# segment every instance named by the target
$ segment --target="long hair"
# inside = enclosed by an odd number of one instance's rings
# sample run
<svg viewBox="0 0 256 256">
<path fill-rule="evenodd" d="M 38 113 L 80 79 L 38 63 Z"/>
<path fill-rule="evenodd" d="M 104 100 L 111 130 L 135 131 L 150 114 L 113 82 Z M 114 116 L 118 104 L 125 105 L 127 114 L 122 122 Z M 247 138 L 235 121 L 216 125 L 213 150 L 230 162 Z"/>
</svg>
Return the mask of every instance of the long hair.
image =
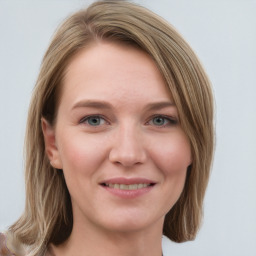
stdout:
<svg viewBox="0 0 256 256">
<path fill-rule="evenodd" d="M 77 12 L 65 20 L 63 24 L 57 30 L 43 59 L 37 82 L 33 94 L 29 110 L 25 142 L 25 160 L 26 203 L 24 213 L 17 222 L 10 227 L 9 232 L 21 243 L 27 246 L 30 256 L 43 255 L 49 243 L 60 244 L 68 238 L 72 230 L 73 220 L 70 196 L 61 170 L 54 169 L 49 163 L 45 150 L 44 140 L 41 125 L 41 117 L 46 118 L 49 123 L 54 124 L 61 92 L 62 82 L 66 68 L 75 54 L 95 41 L 107 40 L 117 42 L 121 44 L 131 44 L 149 54 L 156 64 L 163 77 L 177 107 L 181 125 L 190 142 L 193 161 L 188 169 L 184 189 L 179 199 L 166 216 L 162 233 L 177 243 L 194 239 L 199 229 L 203 210 L 203 201 L 209 177 L 214 147 L 213 100 L 210 83 L 198 59 L 190 47 L 174 28 L 160 17 L 143 7 L 126 1 L 99 1 L 92 4 L 88 8 Z"/>
</svg>

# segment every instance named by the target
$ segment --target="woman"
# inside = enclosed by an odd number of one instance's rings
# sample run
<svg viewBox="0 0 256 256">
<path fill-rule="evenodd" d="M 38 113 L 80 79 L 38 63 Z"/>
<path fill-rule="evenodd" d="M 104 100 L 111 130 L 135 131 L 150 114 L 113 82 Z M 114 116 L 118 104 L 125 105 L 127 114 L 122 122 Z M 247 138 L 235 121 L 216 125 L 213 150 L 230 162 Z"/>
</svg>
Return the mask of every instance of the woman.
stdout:
<svg viewBox="0 0 256 256">
<path fill-rule="evenodd" d="M 26 139 L 26 204 L 23 216 L 4 234 L 0 235 L 2 255 L 45 255 L 49 256 L 70 255 L 162 255 L 161 241 L 162 233 L 177 243 L 194 239 L 199 228 L 202 215 L 202 206 L 209 175 L 213 151 L 213 106 L 211 89 L 207 78 L 197 58 L 189 46 L 172 27 L 156 15 L 144 8 L 124 1 L 99 1 L 69 17 L 57 31 L 44 57 L 30 107 L 27 126 Z"/>
</svg>

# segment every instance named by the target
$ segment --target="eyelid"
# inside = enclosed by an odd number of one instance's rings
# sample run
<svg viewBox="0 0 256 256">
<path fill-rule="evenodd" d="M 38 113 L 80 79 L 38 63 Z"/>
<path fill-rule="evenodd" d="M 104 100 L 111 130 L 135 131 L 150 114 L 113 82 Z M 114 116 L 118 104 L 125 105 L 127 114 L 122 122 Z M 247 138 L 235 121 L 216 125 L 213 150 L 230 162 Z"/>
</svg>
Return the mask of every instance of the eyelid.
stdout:
<svg viewBox="0 0 256 256">
<path fill-rule="evenodd" d="M 146 125 L 150 125 L 150 123 L 154 118 L 159 117 L 164 119 L 168 121 L 168 123 L 163 125 L 159 125 L 159 128 L 164 127 L 170 125 L 177 125 L 179 122 L 178 118 L 173 116 L 161 114 L 155 114 L 151 116 L 150 117 L 146 123 Z M 105 124 L 110 124 L 110 123 L 106 117 L 100 114 L 91 114 L 83 117 L 79 120 L 79 124 L 85 124 L 85 123 L 89 118 L 93 118 L 94 117 L 103 119 L 105 123 L 94 127 L 95 128 L 96 128 Z M 91 125 L 87 123 L 87 125 L 91 126 Z M 156 126 L 158 125 L 153 125 L 153 124 L 151 125 Z"/>
<path fill-rule="evenodd" d="M 159 128 L 167 126 L 168 124 L 171 125 L 177 125 L 179 122 L 178 118 L 173 116 L 160 114 L 156 114 L 152 116 L 151 116 L 149 120 L 148 120 L 146 124 L 150 124 L 148 123 L 154 119 L 154 118 L 158 117 L 163 118 L 167 120 L 168 120 L 169 123 L 161 126 L 160 124 L 159 127 Z M 155 124 L 154 126 L 156 126 Z"/>
<path fill-rule="evenodd" d="M 107 117 L 105 117 L 100 114 L 93 114 L 85 116 L 79 120 L 79 124 L 84 124 L 89 118 L 93 118 L 94 117 L 103 119 L 108 125 L 109 123 L 109 121 L 105 118 Z M 97 127 L 96 125 L 95 127 Z"/>
</svg>

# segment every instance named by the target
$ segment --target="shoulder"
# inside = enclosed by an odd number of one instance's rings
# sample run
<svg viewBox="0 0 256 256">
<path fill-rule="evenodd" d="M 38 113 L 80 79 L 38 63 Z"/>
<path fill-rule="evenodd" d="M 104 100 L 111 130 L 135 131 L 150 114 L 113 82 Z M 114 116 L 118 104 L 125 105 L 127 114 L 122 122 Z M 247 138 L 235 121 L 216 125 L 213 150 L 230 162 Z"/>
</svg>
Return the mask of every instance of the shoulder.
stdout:
<svg viewBox="0 0 256 256">
<path fill-rule="evenodd" d="M 8 232 L 4 233 L 0 233 L 0 256 L 23 256 L 27 255 L 27 253 L 26 246 L 18 241 L 15 236 L 11 232 Z"/>
<path fill-rule="evenodd" d="M 0 231 L 0 256 L 25 256 L 30 254 L 33 249 L 32 247 L 24 244 L 20 242 L 12 232 L 1 233 Z M 55 256 L 55 255 L 52 249 L 52 246 L 49 246 L 47 250 L 46 248 L 46 251 L 42 251 L 41 253 L 38 253 L 38 255 L 51 256 Z"/>
<path fill-rule="evenodd" d="M 14 256 L 16 255 L 12 253 L 7 246 L 7 242 L 6 235 L 2 233 L 0 233 L 0 256 Z"/>
</svg>

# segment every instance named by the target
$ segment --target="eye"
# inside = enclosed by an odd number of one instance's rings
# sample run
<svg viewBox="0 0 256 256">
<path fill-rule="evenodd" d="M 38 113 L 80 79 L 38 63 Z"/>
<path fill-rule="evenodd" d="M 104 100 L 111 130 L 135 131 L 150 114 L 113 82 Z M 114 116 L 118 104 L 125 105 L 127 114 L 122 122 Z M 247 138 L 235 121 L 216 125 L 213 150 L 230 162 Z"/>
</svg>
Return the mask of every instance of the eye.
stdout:
<svg viewBox="0 0 256 256">
<path fill-rule="evenodd" d="M 153 124 L 157 126 L 161 126 L 167 123 L 165 122 L 168 122 L 168 120 L 165 120 L 167 119 L 160 116 L 157 117 L 154 117 L 152 120 Z"/>
<path fill-rule="evenodd" d="M 165 127 L 163 126 L 173 125 L 177 124 L 177 120 L 171 117 L 167 117 L 162 115 L 159 115 L 155 116 L 147 123 L 154 126 Z"/>
<path fill-rule="evenodd" d="M 80 121 L 80 123 L 84 123 L 91 126 L 98 126 L 102 125 L 106 123 L 105 119 L 100 116 L 95 115 L 93 116 L 88 116 L 84 118 Z"/>
</svg>

